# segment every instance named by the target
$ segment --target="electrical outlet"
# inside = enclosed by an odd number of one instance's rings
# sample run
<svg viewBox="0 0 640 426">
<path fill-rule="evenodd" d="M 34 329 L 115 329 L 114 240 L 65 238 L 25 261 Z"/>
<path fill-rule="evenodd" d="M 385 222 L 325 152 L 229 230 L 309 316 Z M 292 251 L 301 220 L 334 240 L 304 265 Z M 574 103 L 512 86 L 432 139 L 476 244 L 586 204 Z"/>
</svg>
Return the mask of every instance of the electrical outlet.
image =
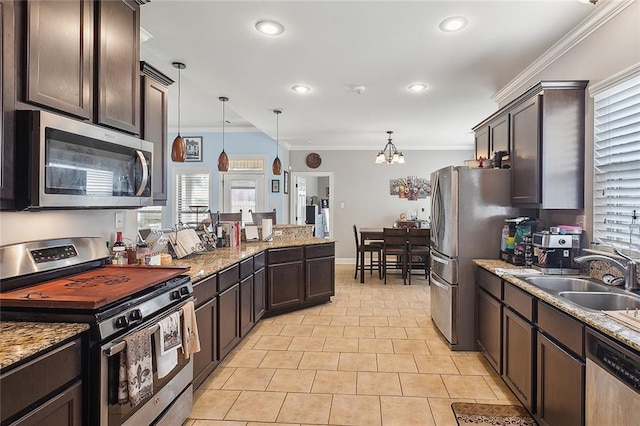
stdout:
<svg viewBox="0 0 640 426">
<path fill-rule="evenodd" d="M 341 202 L 340 204 L 340 208 L 343 209 L 344 209 L 345 205 L 344 202 Z"/>
<path fill-rule="evenodd" d="M 584 227 L 585 223 L 585 215 L 578 215 L 576 218 L 576 225 Z"/>
<path fill-rule="evenodd" d="M 281 230 L 275 230 L 274 232 L 274 236 L 277 237 L 282 237 L 283 233 L 283 231 Z"/>
<path fill-rule="evenodd" d="M 115 229 L 122 229 L 124 226 L 124 216 L 123 212 L 115 212 L 114 219 L 114 225 Z"/>
</svg>

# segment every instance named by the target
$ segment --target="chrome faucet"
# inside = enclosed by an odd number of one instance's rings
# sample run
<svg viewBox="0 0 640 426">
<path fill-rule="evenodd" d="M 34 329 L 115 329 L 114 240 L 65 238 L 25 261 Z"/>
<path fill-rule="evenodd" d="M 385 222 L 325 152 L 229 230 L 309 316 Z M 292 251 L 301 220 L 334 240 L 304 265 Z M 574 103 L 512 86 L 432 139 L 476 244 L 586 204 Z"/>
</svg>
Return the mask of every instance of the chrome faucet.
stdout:
<svg viewBox="0 0 640 426">
<path fill-rule="evenodd" d="M 637 264 L 636 260 L 614 248 L 614 253 L 626 260 L 626 264 L 614 258 L 608 256 L 597 254 L 593 254 L 581 256 L 574 258 L 575 263 L 580 263 L 597 260 L 606 262 L 615 267 L 623 273 L 624 277 L 625 290 L 629 291 L 638 290 L 640 289 L 637 278 Z"/>
</svg>

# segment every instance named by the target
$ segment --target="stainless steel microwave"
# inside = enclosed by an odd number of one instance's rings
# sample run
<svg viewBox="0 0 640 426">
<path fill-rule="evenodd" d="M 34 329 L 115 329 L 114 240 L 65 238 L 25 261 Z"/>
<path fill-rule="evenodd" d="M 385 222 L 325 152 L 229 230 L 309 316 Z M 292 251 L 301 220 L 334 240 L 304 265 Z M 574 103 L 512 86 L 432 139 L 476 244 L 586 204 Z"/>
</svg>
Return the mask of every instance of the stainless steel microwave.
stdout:
<svg viewBox="0 0 640 426">
<path fill-rule="evenodd" d="M 95 125 L 44 111 L 25 111 L 17 111 L 16 175 L 17 203 L 19 209 L 122 208 L 136 208 L 152 204 L 152 143 Z"/>
</svg>

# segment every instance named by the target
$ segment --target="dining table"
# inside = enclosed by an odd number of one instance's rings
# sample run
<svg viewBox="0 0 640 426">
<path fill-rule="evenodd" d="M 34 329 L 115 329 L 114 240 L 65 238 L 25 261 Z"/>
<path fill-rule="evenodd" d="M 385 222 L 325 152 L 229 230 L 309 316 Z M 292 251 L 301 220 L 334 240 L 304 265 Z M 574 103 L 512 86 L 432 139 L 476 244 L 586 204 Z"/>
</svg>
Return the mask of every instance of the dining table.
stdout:
<svg viewBox="0 0 640 426">
<path fill-rule="evenodd" d="M 368 242 L 379 242 L 381 245 L 383 241 L 383 228 L 365 227 L 360 228 L 360 243 L 364 245 Z M 360 283 L 364 283 L 364 259 L 365 255 L 364 251 L 360 251 Z"/>
</svg>

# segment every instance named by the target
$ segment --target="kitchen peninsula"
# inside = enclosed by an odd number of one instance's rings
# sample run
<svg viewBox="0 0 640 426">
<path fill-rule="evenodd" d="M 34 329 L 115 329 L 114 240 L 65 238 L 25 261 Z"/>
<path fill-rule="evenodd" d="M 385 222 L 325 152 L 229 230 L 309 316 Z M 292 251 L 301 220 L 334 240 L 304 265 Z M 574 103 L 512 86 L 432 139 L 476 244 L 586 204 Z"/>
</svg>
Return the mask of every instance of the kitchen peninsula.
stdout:
<svg viewBox="0 0 640 426">
<path fill-rule="evenodd" d="M 304 235 L 307 229 L 290 226 L 281 237 L 276 237 L 270 242 L 243 242 L 239 248 L 220 248 L 184 259 L 174 259 L 172 264 L 190 267 L 189 275 L 193 282 L 196 312 L 202 350 L 194 356 L 194 388 L 199 386 L 203 381 L 264 315 L 269 316 L 328 302 L 335 291 L 335 247 L 333 241 Z"/>
</svg>

